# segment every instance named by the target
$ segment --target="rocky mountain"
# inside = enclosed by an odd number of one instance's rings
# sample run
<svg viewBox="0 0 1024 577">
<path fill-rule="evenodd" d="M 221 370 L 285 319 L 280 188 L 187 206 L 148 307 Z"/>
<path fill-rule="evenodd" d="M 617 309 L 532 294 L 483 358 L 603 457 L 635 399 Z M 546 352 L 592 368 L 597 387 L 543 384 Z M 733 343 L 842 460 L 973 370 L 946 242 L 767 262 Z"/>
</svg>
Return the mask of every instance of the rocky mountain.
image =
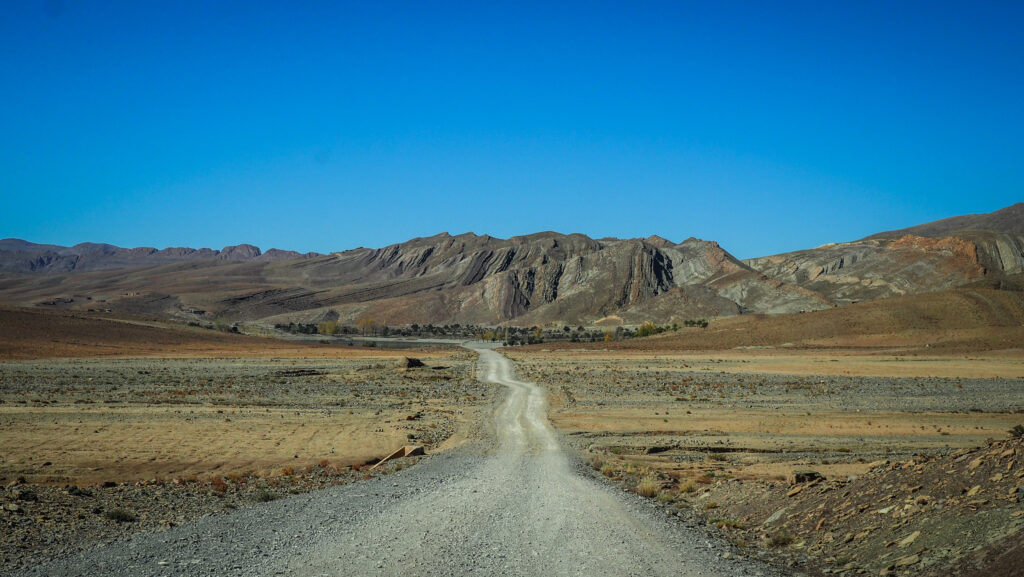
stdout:
<svg viewBox="0 0 1024 577">
<path fill-rule="evenodd" d="M 780 313 L 819 310 L 853 302 L 940 290 L 975 283 L 1011 283 L 1022 275 L 1024 236 L 1016 231 L 1021 204 L 995 214 L 964 217 L 960 224 L 910 229 L 919 232 L 939 231 L 934 237 L 898 231 L 851 242 L 740 262 L 715 242 L 691 238 L 678 244 L 657 236 L 640 239 L 590 238 L 580 234 L 541 233 L 504 239 L 469 233 L 453 236 L 445 233 L 376 249 L 363 248 L 322 255 L 273 250 L 263 253 L 252 245 L 210 249 L 128 249 L 89 243 L 67 248 L 9 239 L 0 241 L 0 302 L 14 305 L 114 311 L 188 319 L 223 317 L 268 322 L 356 321 L 367 316 L 388 324 L 423 323 L 534 324 L 655 321 L 661 323 L 748 313 Z M 963 226 L 991 226 L 984 230 L 955 228 Z M 954 236 L 940 236 L 951 225 Z"/>
<path fill-rule="evenodd" d="M 992 213 L 956 217 L 904 229 L 876 234 L 858 241 L 827 245 L 813 249 L 746 260 L 745 264 L 773 279 L 813 291 L 838 304 L 935 291 L 976 283 L 994 287 L 1020 289 L 1024 266 L 1024 202 Z"/>
<path fill-rule="evenodd" d="M 70 247 L 32 243 L 24 240 L 8 238 L 0 240 L 0 271 L 17 272 L 56 272 L 87 271 L 156 266 L 172 263 L 213 259 L 225 261 L 242 262 L 257 260 L 267 261 L 317 256 L 316 252 L 304 254 L 276 249 L 262 253 L 258 247 L 246 244 L 225 247 L 220 250 L 205 248 L 172 247 L 160 250 L 152 247 L 123 248 L 108 244 L 86 242 Z"/>
</svg>

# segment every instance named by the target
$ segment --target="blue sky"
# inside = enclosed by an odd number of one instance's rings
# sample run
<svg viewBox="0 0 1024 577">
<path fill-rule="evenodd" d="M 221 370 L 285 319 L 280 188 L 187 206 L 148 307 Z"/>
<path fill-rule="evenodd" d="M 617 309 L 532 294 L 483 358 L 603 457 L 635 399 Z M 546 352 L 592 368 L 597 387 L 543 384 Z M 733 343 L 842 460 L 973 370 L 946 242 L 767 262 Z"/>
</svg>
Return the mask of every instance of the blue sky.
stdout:
<svg viewBox="0 0 1024 577">
<path fill-rule="evenodd" d="M 1016 2 L 465 2 L 104 2 L 29 0 L 0 3 L 0 235 L 47 243 L 107 242 L 123 246 L 221 246 L 238 243 L 319 252 L 388 244 L 443 231 L 509 236 L 546 230 L 624 237 L 660 235 L 679 242 L 690 235 L 717 241 L 741 258 L 807 248 L 964 213 L 988 212 L 1024 200 L 1024 3 Z"/>
</svg>

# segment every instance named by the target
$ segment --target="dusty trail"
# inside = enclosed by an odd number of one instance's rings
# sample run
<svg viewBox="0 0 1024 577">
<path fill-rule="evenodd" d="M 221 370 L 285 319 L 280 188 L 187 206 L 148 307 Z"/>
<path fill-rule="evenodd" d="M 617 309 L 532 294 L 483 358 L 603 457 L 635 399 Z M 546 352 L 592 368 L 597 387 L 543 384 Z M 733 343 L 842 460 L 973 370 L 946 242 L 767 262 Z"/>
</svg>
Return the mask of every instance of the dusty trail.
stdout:
<svg viewBox="0 0 1024 577">
<path fill-rule="evenodd" d="M 41 569 L 41 574 L 226 575 L 474 575 L 699 576 L 775 575 L 775 571 L 752 561 L 720 558 L 727 549 L 696 528 L 641 503 L 638 498 L 577 474 L 547 422 L 544 390 L 513 378 L 511 362 L 489 348 L 473 347 L 480 355 L 479 374 L 483 380 L 507 387 L 508 395 L 494 416 L 494 442 L 489 450 L 460 450 L 428 459 L 423 463 L 380 480 L 299 496 L 149 535 Z"/>
</svg>

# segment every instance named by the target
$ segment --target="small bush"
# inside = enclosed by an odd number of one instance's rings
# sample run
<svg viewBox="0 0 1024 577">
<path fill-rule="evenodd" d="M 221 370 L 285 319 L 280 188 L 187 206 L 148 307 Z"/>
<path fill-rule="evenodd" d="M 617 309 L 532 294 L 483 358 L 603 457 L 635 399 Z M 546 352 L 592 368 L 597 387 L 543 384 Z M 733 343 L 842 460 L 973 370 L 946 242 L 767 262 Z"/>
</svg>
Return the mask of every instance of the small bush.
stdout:
<svg viewBox="0 0 1024 577">
<path fill-rule="evenodd" d="M 269 490 L 265 490 L 260 492 L 255 495 L 255 500 L 258 502 L 267 502 L 272 501 L 278 498 L 277 494 Z"/>
<path fill-rule="evenodd" d="M 281 474 L 285 476 L 289 476 L 294 475 L 295 471 L 294 467 L 290 466 L 286 466 L 281 469 Z"/>
<path fill-rule="evenodd" d="M 660 483 L 653 477 L 646 477 L 638 483 L 635 489 L 636 493 L 644 497 L 651 498 L 655 497 L 660 493 L 661 489 Z"/>
<path fill-rule="evenodd" d="M 768 539 L 768 544 L 773 547 L 782 547 L 790 545 L 794 542 L 794 537 L 785 528 L 781 528 L 770 535 Z"/>
<path fill-rule="evenodd" d="M 1024 425 L 1018 424 L 1009 430 L 1010 436 L 1014 438 L 1024 438 Z"/>
<path fill-rule="evenodd" d="M 132 512 L 122 509 L 114 509 L 106 512 L 104 515 L 106 518 L 119 523 L 133 522 L 137 520 L 137 516 Z"/>
<path fill-rule="evenodd" d="M 601 473 L 607 477 L 611 477 L 615 475 L 617 469 L 613 465 L 609 464 L 604 464 L 601 468 Z"/>
<path fill-rule="evenodd" d="M 215 477 L 211 482 L 211 486 L 213 490 L 217 492 L 222 493 L 226 492 L 228 488 L 228 485 L 224 479 L 220 477 Z"/>
<path fill-rule="evenodd" d="M 687 480 L 679 484 L 678 491 L 681 493 L 692 493 L 696 491 L 696 483 L 692 480 Z"/>
</svg>

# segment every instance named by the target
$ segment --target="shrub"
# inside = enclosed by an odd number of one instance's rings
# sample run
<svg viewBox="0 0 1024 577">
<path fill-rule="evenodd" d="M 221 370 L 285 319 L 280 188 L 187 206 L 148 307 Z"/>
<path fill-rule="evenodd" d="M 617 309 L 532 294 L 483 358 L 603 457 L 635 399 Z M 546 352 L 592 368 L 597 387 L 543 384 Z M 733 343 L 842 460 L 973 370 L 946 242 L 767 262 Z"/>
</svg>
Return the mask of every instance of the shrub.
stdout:
<svg viewBox="0 0 1024 577">
<path fill-rule="evenodd" d="M 294 467 L 290 466 L 286 466 L 281 469 L 281 474 L 285 476 L 289 476 L 294 475 L 295 471 Z"/>
<path fill-rule="evenodd" d="M 784 528 L 780 528 L 780 529 L 771 534 L 768 539 L 768 544 L 773 547 L 782 547 L 787 546 L 793 543 L 794 537 Z"/>
<path fill-rule="evenodd" d="M 652 477 L 646 477 L 638 483 L 635 489 L 636 493 L 644 497 L 651 498 L 655 497 L 660 493 L 661 487 L 656 478 Z"/>
<path fill-rule="evenodd" d="M 211 480 L 211 485 L 214 491 L 222 493 L 228 489 L 228 485 L 224 479 L 220 477 L 216 477 Z"/>
<path fill-rule="evenodd" d="M 1024 438 L 1024 425 L 1018 424 L 1009 430 L 1010 436 L 1014 438 Z"/>
<path fill-rule="evenodd" d="M 678 491 L 681 493 L 692 493 L 696 491 L 696 483 L 692 480 L 688 480 L 679 484 Z"/>
<path fill-rule="evenodd" d="M 277 494 L 271 491 L 267 490 L 263 490 L 255 495 L 255 500 L 258 502 L 268 502 L 277 499 Z"/>
<path fill-rule="evenodd" d="M 133 513 L 124 509 L 114 509 L 106 512 L 104 515 L 106 518 L 119 523 L 133 522 L 137 520 L 137 516 Z"/>
</svg>

